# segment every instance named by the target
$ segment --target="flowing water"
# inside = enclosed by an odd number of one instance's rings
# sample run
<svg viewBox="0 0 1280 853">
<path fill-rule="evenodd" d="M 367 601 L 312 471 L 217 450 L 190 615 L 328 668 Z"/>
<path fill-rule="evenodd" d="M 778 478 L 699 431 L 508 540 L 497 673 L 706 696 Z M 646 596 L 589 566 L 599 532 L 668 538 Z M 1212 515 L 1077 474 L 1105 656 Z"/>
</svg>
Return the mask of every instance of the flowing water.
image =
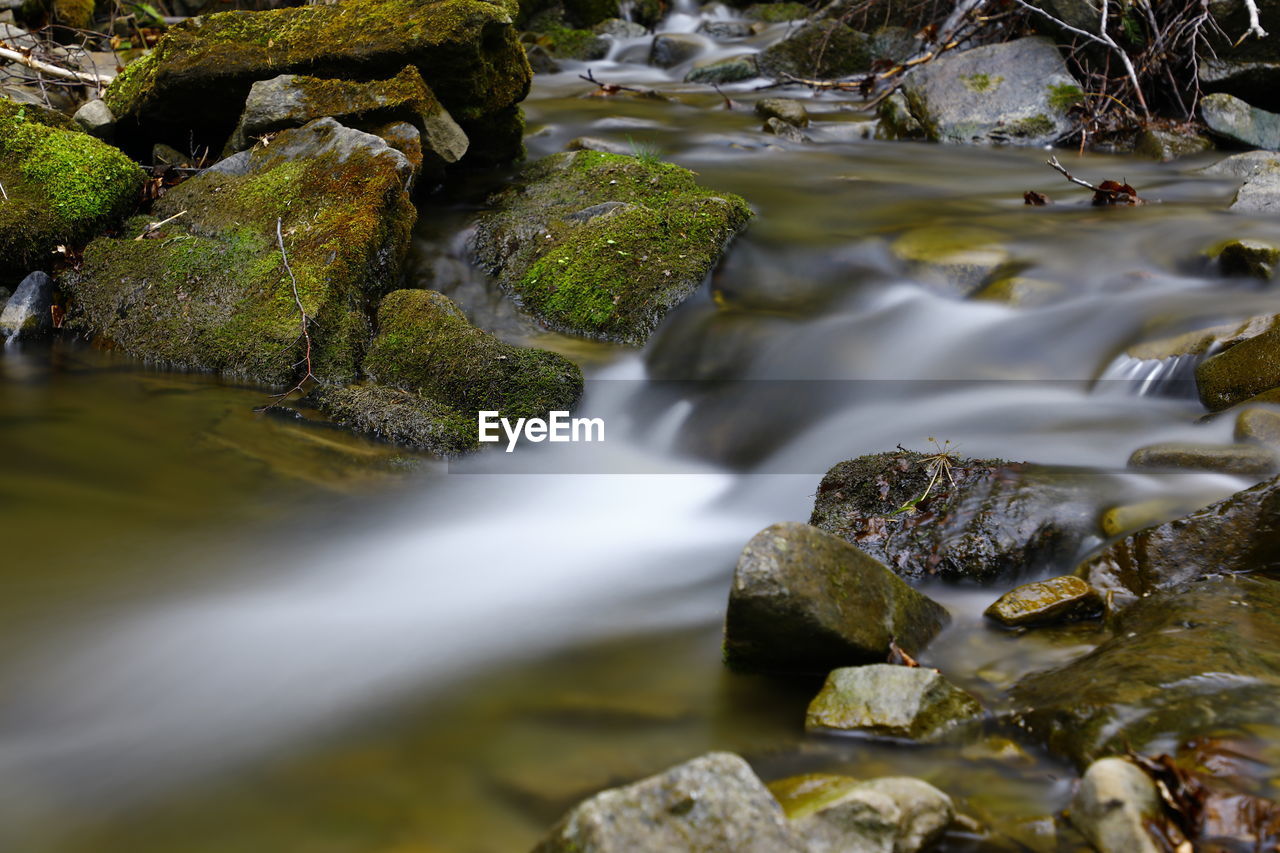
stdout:
<svg viewBox="0 0 1280 853">
<path fill-rule="evenodd" d="M 1269 293 L 1209 274 L 1199 252 L 1227 236 L 1280 236 L 1276 223 L 1225 214 L 1235 184 L 1196 174 L 1213 157 L 1165 165 L 1115 156 L 1063 157 L 1069 168 L 1095 179 L 1124 177 L 1156 204 L 1101 211 L 1044 165 L 1044 151 L 951 148 L 867 139 L 872 126 L 847 97 L 803 93 L 815 118 L 808 145 L 763 135 L 750 108 L 758 83 L 734 84 L 720 94 L 644 64 L 648 39 L 633 39 L 591 67 L 600 80 L 660 89 L 673 100 L 592 96 L 577 64 L 538 78 L 526 106 L 530 157 L 556 152 L 580 135 L 636 146 L 697 171 L 704 185 L 745 196 L 758 214 L 705 287 L 668 319 L 642 352 L 540 333 L 464 260 L 465 227 L 478 202 L 507 176 L 489 174 L 423 202 L 410 284 L 449 292 L 477 323 L 510 340 L 555 348 L 583 363 L 589 385 L 579 414 L 605 418 L 604 444 L 529 445 L 446 464 L 302 421 L 254 415 L 263 393 L 204 376 L 162 372 L 70 342 L 10 347 L 0 356 L 2 579 L 0 602 L 0 849 L 55 853 L 87 851 L 504 851 L 526 849 L 577 798 L 719 747 L 743 752 L 766 778 L 826 767 L 857 775 L 918 774 L 954 794 L 962 809 L 1035 847 L 1048 815 L 1066 804 L 1072 772 L 1031 748 L 1013 748 L 1000 732 L 967 747 L 911 748 L 803 736 L 803 711 L 816 686 L 726 673 L 719 662 L 719 629 L 734 559 L 748 538 L 770 522 L 807 519 L 817 481 L 832 463 L 864 453 L 949 439 L 962 453 L 1081 467 L 1099 506 L 1158 497 L 1172 516 L 1247 485 L 1224 475 L 1137 474 L 1123 468 L 1132 449 L 1162 439 L 1230 441 L 1230 421 L 1203 422 L 1186 380 L 1195 361 L 1143 362 L 1123 354 L 1132 343 L 1268 311 Z M 982 625 L 990 591 L 933 588 L 957 618 L 924 658 L 995 706 L 1018 675 L 1080 655 L 1103 637 L 1091 626 L 1012 635 Z M 961 299 L 926 269 L 902 263 L 890 247 L 906 234 L 999 253 L 1042 286 L 1024 307 Z M 786 31 L 780 26 L 728 45 L 707 40 L 705 57 L 759 49 Z M 691 33 L 704 18 L 731 15 L 680 7 L 663 28 Z M 1055 196 L 1052 208 L 1024 207 L 1028 188 Z"/>
</svg>

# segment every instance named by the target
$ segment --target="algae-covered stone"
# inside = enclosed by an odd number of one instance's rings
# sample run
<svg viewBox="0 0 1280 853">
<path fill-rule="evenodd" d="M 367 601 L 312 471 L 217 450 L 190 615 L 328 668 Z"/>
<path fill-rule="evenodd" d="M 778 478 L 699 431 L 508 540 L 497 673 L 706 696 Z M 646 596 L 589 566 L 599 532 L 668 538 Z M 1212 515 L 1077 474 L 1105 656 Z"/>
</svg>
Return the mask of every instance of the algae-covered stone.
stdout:
<svg viewBox="0 0 1280 853">
<path fill-rule="evenodd" d="M 736 668 L 750 670 L 826 672 L 836 666 L 887 661 L 892 641 L 911 653 L 917 653 L 950 621 L 946 610 L 899 579 L 887 567 L 840 539 L 806 524 L 781 523 L 762 530 L 745 546 L 734 573 L 726 619 L 724 649 L 726 662 Z"/>
<path fill-rule="evenodd" d="M 759 75 L 755 54 L 741 54 L 703 63 L 698 63 L 685 75 L 685 82 L 691 82 L 711 84 L 722 84 L 751 79 Z"/>
<path fill-rule="evenodd" d="M 668 312 L 691 295 L 713 269 L 728 242 L 748 221 L 751 211 L 739 197 L 712 192 L 697 185 L 694 174 L 682 168 L 648 159 L 581 149 L 548 157 L 523 172 L 512 186 L 490 199 L 490 210 L 480 216 L 471 244 L 475 260 L 515 296 L 522 306 L 551 328 L 597 339 L 641 344 Z"/>
<path fill-rule="evenodd" d="M 1280 327 L 1280 315 L 1266 314 L 1251 317 L 1241 322 L 1222 324 L 1135 344 L 1126 349 L 1126 354 L 1134 358 L 1143 360 L 1166 359 L 1186 355 L 1202 355 L 1212 350 L 1224 349 L 1265 332 Z"/>
<path fill-rule="evenodd" d="M 763 118 L 776 118 L 795 127 L 807 127 L 809 123 L 809 115 L 803 103 L 795 99 L 777 98 L 768 98 L 758 101 L 755 105 L 755 114 Z"/>
<path fill-rule="evenodd" d="M 271 145 L 238 154 L 169 191 L 153 208 L 154 221 L 170 220 L 149 239 L 135 239 L 148 223 L 134 220 L 119 238 L 99 238 L 86 248 L 82 267 L 63 282 L 76 298 L 75 326 L 99 334 L 137 357 L 175 365 L 211 370 L 277 385 L 296 380 L 305 347 L 293 285 L 310 321 L 312 373 L 322 381 L 343 382 L 353 380 L 370 328 L 365 306 L 396 283 L 416 214 L 405 190 L 412 169 L 405 157 L 377 137 L 322 119 L 296 130 L 283 131 Z"/>
<path fill-rule="evenodd" d="M 1148 500 L 1114 506 L 1107 509 L 1101 517 L 1100 525 L 1106 537 L 1114 537 L 1157 524 L 1176 517 L 1186 511 L 1184 506 L 1180 511 L 1178 500 L 1170 498 L 1154 498 Z"/>
<path fill-rule="evenodd" d="M 1201 114 L 1206 126 L 1214 133 L 1231 141 L 1254 147 L 1271 150 L 1280 149 L 1280 115 L 1256 108 L 1228 94 L 1219 93 L 1204 96 L 1200 102 Z"/>
<path fill-rule="evenodd" d="M 960 724 L 982 717 L 982 707 L 975 698 L 951 684 L 936 670 L 887 664 L 836 669 L 830 673 L 822 689 L 808 707 L 805 725 L 807 731 L 850 732 L 920 741 L 937 740 Z"/>
<path fill-rule="evenodd" d="M 129 213 L 137 201 L 144 177 L 142 171 L 120 151 L 81 131 L 70 119 L 45 109 L 0 98 L 0 181 L 8 198 L 0 198 L 0 283 L 15 283 L 33 269 L 47 268 L 51 251 L 59 244 L 77 246 Z"/>
<path fill-rule="evenodd" d="M 1280 479 L 1272 479 L 1178 519 L 1138 530 L 1082 562 L 1075 573 L 1100 591 L 1114 593 L 1118 599 L 1131 599 L 1218 572 L 1245 572 L 1262 570 L 1280 564 Z"/>
<path fill-rule="evenodd" d="M 1241 410 L 1237 416 L 1234 434 L 1235 440 L 1253 442 L 1274 449 L 1280 449 L 1280 412 L 1262 407 L 1249 407 Z"/>
<path fill-rule="evenodd" d="M 1233 474 L 1262 476 L 1276 471 L 1276 458 L 1271 451 L 1255 446 L 1235 444 L 1228 445 L 1199 444 L 1184 442 L 1167 442 L 1143 447 L 1134 451 L 1129 460 L 1129 467 L 1142 468 L 1203 470 Z"/>
<path fill-rule="evenodd" d="M 987 608 L 984 615 L 1005 627 L 1021 627 L 1052 624 L 1096 617 L 1101 613 L 1103 601 L 1087 582 L 1076 576 L 1062 576 L 1019 586 L 1005 594 Z"/>
<path fill-rule="evenodd" d="M 389 442 L 448 456 L 478 448 L 477 420 L 474 414 L 467 415 L 457 409 L 415 393 L 376 385 L 357 385 L 347 386 L 321 385 L 310 394 L 309 400 L 336 423 Z"/>
<path fill-rule="evenodd" d="M 776 3 L 755 3 L 743 10 L 743 18 L 768 23 L 775 23 L 803 19 L 809 16 L 812 10 L 804 4 L 799 2 L 780 2 Z"/>
<path fill-rule="evenodd" d="M 1199 132 L 1152 127 L 1144 130 L 1138 136 L 1134 151 L 1136 155 L 1163 162 L 1167 162 L 1184 157 L 1206 152 L 1214 148 L 1212 140 Z"/>
<path fill-rule="evenodd" d="M 1275 277 L 1277 265 L 1280 260 L 1280 246 L 1268 241 L 1252 239 L 1235 239 L 1224 244 L 1217 250 L 1217 259 L 1223 274 L 1246 276 L 1268 281 Z"/>
<path fill-rule="evenodd" d="M 673 853 L 703 853 L 722 850 L 738 853 L 807 853 L 808 848 L 787 822 L 779 805 L 743 759 L 728 753 L 711 753 L 626 787 L 607 790 L 578 805 L 555 826 L 533 853 L 634 853 L 638 851 L 669 851 Z"/>
<path fill-rule="evenodd" d="M 351 0 L 337 5 L 313 5 L 259 12 L 228 12 L 192 19 L 169 29 L 151 53 L 128 66 L 106 90 L 105 100 L 118 119 L 117 138 L 132 145 L 149 147 L 155 140 L 187 145 L 192 137 L 217 151 L 232 132 L 253 83 L 286 74 L 304 74 L 322 78 L 348 77 L 355 70 L 363 79 L 391 77 L 408 65 L 416 66 L 430 88 L 472 141 L 470 160 L 508 160 L 520 151 L 521 125 L 517 106 L 526 94 L 532 75 L 510 17 L 511 6 L 479 0 Z"/>
<path fill-rule="evenodd" d="M 869 35 L 853 29 L 838 20 L 814 20 L 800 27 L 785 39 L 771 46 L 758 55 L 758 65 L 763 75 L 774 77 L 796 76 L 809 79 L 831 79 L 844 77 L 869 70 L 873 60 Z"/>
<path fill-rule="evenodd" d="M 925 283 L 959 295 L 969 295 L 1009 262 L 1009 252 L 1001 245 L 1002 235 L 990 229 L 977 226 L 952 225 L 948 226 L 923 226 L 906 231 L 893 241 L 890 248 L 894 255 L 906 263 L 911 273 Z"/>
<path fill-rule="evenodd" d="M 947 795 L 922 780 L 909 777 L 885 777 L 869 780 L 824 773 L 814 773 L 779 780 L 768 785 L 792 824 L 808 844 L 811 853 L 912 853 L 930 847 L 943 833 L 954 818 L 954 806 Z"/>
<path fill-rule="evenodd" d="M 1096 511 L 1080 477 L 1074 472 L 987 459 L 953 459 L 950 473 L 954 486 L 944 473 L 930 490 L 933 477 L 925 454 L 905 450 L 861 457 L 836 464 L 820 482 L 810 523 L 850 542 L 908 579 L 969 580 L 987 584 L 1033 572 L 1070 554 L 1094 528 Z"/>
<path fill-rule="evenodd" d="M 1262 577 L 1219 577 L 1152 594 L 1119 615 L 1114 637 L 1072 663 L 1025 677 L 1011 692 L 1016 721 L 1048 746 L 1083 767 L 1098 758 L 1133 751 L 1153 756 L 1174 750 L 1193 737 L 1259 726 L 1273 727 L 1280 690 L 1280 582 Z"/>
<path fill-rule="evenodd" d="M 1083 95 L 1078 82 L 1071 76 L 1057 47 L 1048 39 L 1033 37 L 943 54 L 935 60 L 915 68 L 904 77 L 901 89 L 912 117 L 923 127 L 928 138 L 939 142 L 967 144 L 1045 145 L 1053 142 L 1074 128 L 1068 112 Z"/>
<path fill-rule="evenodd" d="M 1201 363 L 1196 369 L 1195 379 L 1201 401 L 1210 411 L 1219 411 L 1258 394 L 1280 386 L 1280 329 L 1272 329 L 1240 342 Z"/>
<path fill-rule="evenodd" d="M 1002 274 L 998 270 L 970 297 L 977 301 L 997 302 L 1014 307 L 1034 307 L 1051 303 L 1064 297 L 1066 288 L 1058 282 L 1015 274 Z"/>
<path fill-rule="evenodd" d="M 1070 820 L 1100 853 L 1156 853 L 1167 848 L 1154 840 L 1148 831 L 1147 826 L 1158 826 L 1163 817 L 1161 798 L 1153 780 L 1133 763 L 1121 758 L 1104 758 L 1092 763 L 1083 775 L 1072 803 Z"/>
</svg>

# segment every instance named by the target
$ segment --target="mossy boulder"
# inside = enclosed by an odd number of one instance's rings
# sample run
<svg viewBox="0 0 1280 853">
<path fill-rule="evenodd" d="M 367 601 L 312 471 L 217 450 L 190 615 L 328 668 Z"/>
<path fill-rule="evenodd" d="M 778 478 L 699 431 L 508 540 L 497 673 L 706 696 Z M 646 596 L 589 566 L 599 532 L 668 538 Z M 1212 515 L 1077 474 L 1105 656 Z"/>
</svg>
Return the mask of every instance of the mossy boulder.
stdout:
<svg viewBox="0 0 1280 853">
<path fill-rule="evenodd" d="M 1231 496 L 1185 516 L 1135 531 L 1082 562 L 1075 574 L 1121 603 L 1219 572 L 1249 572 L 1280 566 L 1280 477 Z"/>
<path fill-rule="evenodd" d="M 940 472 L 935 480 L 926 454 L 902 450 L 856 458 L 835 465 L 820 482 L 810 523 L 848 541 L 909 580 L 973 581 L 984 584 L 1007 580 L 1045 567 L 1070 554 L 1095 528 L 1095 499 L 1089 491 L 1089 480 L 1076 472 L 991 459 L 952 458 L 949 474 Z"/>
<path fill-rule="evenodd" d="M 148 149 L 156 140 L 186 147 L 192 138 L 218 151 L 231 134 L 253 83 L 286 74 L 303 74 L 323 78 L 356 77 L 363 79 L 388 78 L 412 64 L 472 141 L 471 161 L 502 161 L 520 152 L 522 127 L 517 104 L 525 97 L 532 75 L 512 22 L 509 5 L 478 0 L 352 0 L 336 5 L 315 5 L 258 12 L 228 12 L 192 19 L 169 29 L 151 53 L 128 66 L 107 89 L 104 98 L 118 120 L 117 137 L 124 145 Z"/>
<path fill-rule="evenodd" d="M 810 79 L 834 79 L 868 71 L 874 58 L 871 46 L 871 37 L 848 26 L 838 20 L 821 19 L 813 21 L 802 26 L 789 36 L 760 53 L 756 60 L 761 74 L 777 78 L 789 75 Z"/>
<path fill-rule="evenodd" d="M 1093 618 L 1101 614 L 1103 602 L 1101 596 L 1086 582 L 1077 576 L 1063 576 L 1021 585 L 1003 595 L 983 612 L 986 617 L 1005 627 L 1015 628 L 1045 625 Z"/>
<path fill-rule="evenodd" d="M 936 669 L 887 664 L 834 669 L 807 710 L 805 728 L 812 732 L 844 732 L 925 742 L 938 740 L 961 724 L 980 719 L 983 712 L 980 703 L 972 696 L 948 682 Z"/>
<path fill-rule="evenodd" d="M 1213 150 L 1214 144 L 1207 136 L 1194 130 L 1180 127 L 1150 127 L 1140 132 L 1137 138 L 1134 151 L 1136 155 L 1162 162 L 1167 162 Z"/>
<path fill-rule="evenodd" d="M 0 200 L 0 284 L 16 283 L 33 269 L 47 268 L 50 253 L 59 243 L 76 247 L 129 213 L 137 202 L 144 177 L 143 172 L 121 152 L 83 132 L 68 118 L 41 108 L 0 98 L 0 181 L 8 197 Z"/>
<path fill-rule="evenodd" d="M 746 224 L 752 213 L 740 198 L 699 187 L 693 173 L 678 166 L 630 156 L 586 150 L 556 154 L 534 164 L 517 178 L 514 185 L 491 198 L 488 211 L 480 216 L 470 246 L 478 264 L 497 278 L 525 309 L 551 328 L 590 338 L 637 344 L 645 340 L 669 311 L 690 296 L 714 268 L 729 241 Z"/>
<path fill-rule="evenodd" d="M 744 548 L 734 573 L 725 625 L 724 656 L 729 666 L 741 670 L 824 673 L 835 667 L 886 661 L 894 642 L 912 654 L 918 653 L 949 621 L 948 611 L 895 576 L 887 567 L 842 540 L 807 524 L 781 523 L 762 530 Z"/>
<path fill-rule="evenodd" d="M 1017 722 L 1045 743 L 1083 768 L 1095 759 L 1132 750 L 1152 756 L 1175 749 L 1193 737 L 1212 733 L 1220 735 L 1253 727 L 1274 727 L 1280 688 L 1280 582 L 1268 578 L 1222 577 L 1156 593 L 1138 602 L 1119 617 L 1113 638 L 1072 663 L 1025 677 L 1011 692 Z"/>
<path fill-rule="evenodd" d="M 1195 372 L 1196 385 L 1202 403 L 1211 411 L 1220 411 L 1263 392 L 1280 386 L 1280 329 L 1273 329 L 1239 342 L 1199 364 Z"/>
<path fill-rule="evenodd" d="M 133 219 L 119 237 L 97 239 L 85 250 L 82 268 L 63 281 L 75 299 L 74 327 L 99 335 L 137 357 L 178 366 L 210 370 L 276 385 L 297 380 L 304 346 L 294 286 L 309 319 L 313 374 L 324 382 L 352 381 L 371 330 L 365 306 L 396 285 L 416 214 L 405 190 L 412 169 L 406 158 L 379 138 L 323 119 L 296 130 L 283 131 L 270 146 L 240 153 L 171 190 L 154 206 L 153 220 L 173 219 L 143 240 L 146 219 Z M 277 237 L 278 222 L 286 251 L 282 254 Z"/>
<path fill-rule="evenodd" d="M 426 451 L 443 456 L 454 456 L 478 448 L 477 420 L 474 414 L 467 415 L 455 408 L 412 392 L 370 384 L 345 386 L 323 384 L 310 393 L 308 400 L 337 424 L 391 443 Z"/>
</svg>

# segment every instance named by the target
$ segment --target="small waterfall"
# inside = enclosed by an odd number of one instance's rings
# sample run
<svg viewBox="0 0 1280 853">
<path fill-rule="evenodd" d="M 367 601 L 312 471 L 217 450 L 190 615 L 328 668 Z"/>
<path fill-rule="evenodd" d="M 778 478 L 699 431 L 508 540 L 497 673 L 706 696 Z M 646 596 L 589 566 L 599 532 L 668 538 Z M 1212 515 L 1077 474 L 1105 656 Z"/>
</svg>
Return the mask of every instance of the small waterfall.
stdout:
<svg viewBox="0 0 1280 853">
<path fill-rule="evenodd" d="M 1141 359 L 1125 354 L 1118 356 L 1103 372 L 1094 385 L 1095 393 L 1166 397 L 1192 399 L 1196 397 L 1195 369 L 1204 356 L 1197 354 L 1186 353 L 1161 359 Z"/>
</svg>

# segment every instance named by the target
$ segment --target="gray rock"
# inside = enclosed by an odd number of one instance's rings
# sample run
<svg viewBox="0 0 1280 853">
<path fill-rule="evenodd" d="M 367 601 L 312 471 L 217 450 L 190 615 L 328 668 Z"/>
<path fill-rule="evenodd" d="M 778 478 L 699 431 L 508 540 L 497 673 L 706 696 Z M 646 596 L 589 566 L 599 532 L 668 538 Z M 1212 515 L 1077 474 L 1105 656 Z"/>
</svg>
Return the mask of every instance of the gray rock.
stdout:
<svg viewBox="0 0 1280 853">
<path fill-rule="evenodd" d="M 1130 762 L 1120 758 L 1106 758 L 1093 762 L 1084 774 L 1073 800 L 1070 815 L 1070 820 L 1100 853 L 1158 853 L 1165 848 L 1155 842 L 1146 830 L 1148 824 L 1159 822 L 1162 817 L 1161 799 L 1154 783 L 1143 771 Z"/>
<path fill-rule="evenodd" d="M 561 66 L 543 44 L 527 44 L 526 49 L 526 54 L 531 68 L 535 74 L 556 73 L 561 70 Z"/>
<path fill-rule="evenodd" d="M 577 137 L 569 142 L 566 146 L 567 151 L 587 150 L 629 156 L 634 153 L 631 145 L 597 137 Z"/>
<path fill-rule="evenodd" d="M 766 133 L 778 136 L 793 142 L 803 143 L 809 140 L 800 129 L 793 125 L 775 117 L 769 117 L 764 123 L 762 130 Z"/>
<path fill-rule="evenodd" d="M 1096 617 L 1102 613 L 1103 602 L 1098 593 L 1079 577 L 1065 576 L 1021 585 L 1003 595 L 985 610 L 984 615 L 1005 627 L 1023 627 L 1058 623 Z"/>
<path fill-rule="evenodd" d="M 801 26 L 786 38 L 763 51 L 757 59 L 761 74 L 777 78 L 788 74 L 805 78 L 832 79 L 850 76 L 870 69 L 873 59 L 870 36 L 855 30 L 837 20 L 815 20 Z"/>
<path fill-rule="evenodd" d="M 1270 451 L 1260 447 L 1245 445 L 1219 445 L 1176 442 L 1167 442 L 1146 446 L 1135 450 L 1128 461 L 1129 467 L 1140 468 L 1198 470 L 1210 471 L 1247 476 L 1251 475 L 1262 476 L 1276 472 L 1277 460 Z"/>
<path fill-rule="evenodd" d="M 975 698 L 951 684 L 937 670 L 888 664 L 874 665 L 836 669 L 830 673 L 822 689 L 809 706 L 806 716 L 805 729 L 812 732 L 851 732 L 918 741 L 935 741 L 963 723 L 981 719 L 982 706 Z"/>
<path fill-rule="evenodd" d="M 1199 171 L 1202 175 L 1243 178 L 1247 179 L 1262 175 L 1280 171 L 1280 155 L 1266 151 L 1249 151 L 1229 156 Z"/>
<path fill-rule="evenodd" d="M 24 28 L 8 23 L 0 23 L 0 40 L 12 49 L 26 49 L 33 50 L 41 46 L 41 42 L 38 36 L 32 34 Z"/>
<path fill-rule="evenodd" d="M 700 36 L 684 33 L 665 33 L 655 37 L 650 50 L 649 61 L 652 65 L 662 68 L 670 68 L 696 58 L 706 50 L 707 44 Z"/>
<path fill-rule="evenodd" d="M 745 670 L 826 672 L 836 666 L 887 661 L 892 640 L 913 655 L 922 649 L 949 620 L 946 610 L 899 579 L 887 567 L 840 539 L 808 525 L 790 522 L 770 526 L 756 535 L 743 550 L 734 573 L 725 625 L 724 655 L 728 665 Z"/>
<path fill-rule="evenodd" d="M 87 102 L 76 111 L 73 118 L 87 133 L 101 139 L 109 141 L 114 137 L 115 127 L 115 118 L 110 109 L 102 99 L 94 99 Z"/>
<path fill-rule="evenodd" d="M 945 54 L 934 61 L 915 68 L 904 77 L 902 91 L 912 117 L 924 128 L 927 137 L 940 142 L 964 144 L 1046 145 L 1066 134 L 1074 126 L 1066 114 L 1083 92 L 1068 71 L 1062 56 L 1051 40 L 1036 37 Z"/>
<path fill-rule="evenodd" d="M 884 26 L 872 32 L 869 48 L 875 59 L 899 63 L 908 60 L 921 50 L 921 42 L 909 28 L 898 26 Z"/>
<path fill-rule="evenodd" d="M 741 757 L 727 753 L 711 753 L 634 784 L 602 792 L 577 806 L 556 825 L 533 853 L 635 853 L 639 851 L 663 851 L 667 853 L 702 853 L 713 850 L 730 850 L 741 853 L 804 853 L 809 849 L 788 824 L 777 802 Z"/>
<path fill-rule="evenodd" d="M 815 773 L 783 779 L 770 784 L 769 789 L 779 801 L 793 826 L 803 837 L 813 853 L 914 853 L 929 846 L 940 837 L 954 817 L 954 807 L 949 797 L 929 784 L 911 777 L 887 777 L 865 781 L 850 777 L 823 773 Z"/>
<path fill-rule="evenodd" d="M 595 25 L 592 30 L 595 34 L 620 39 L 638 38 L 646 35 L 648 31 L 642 24 L 618 18 L 610 18 Z"/>
<path fill-rule="evenodd" d="M 1280 214 L 1280 174 L 1268 172 L 1261 172 L 1246 181 L 1237 192 L 1229 210 L 1239 213 L 1273 215 Z"/>
<path fill-rule="evenodd" d="M 928 848 L 942 835 L 955 817 L 954 804 L 946 794 L 924 781 L 910 777 L 882 777 L 862 783 L 865 788 L 890 797 L 898 807 L 900 814 L 897 836 L 894 847 L 895 853 L 911 853 Z"/>
<path fill-rule="evenodd" d="M 1212 140 L 1202 134 L 1191 131 L 1179 131 L 1157 128 L 1147 128 L 1140 133 L 1135 145 L 1135 154 L 1162 162 L 1167 162 L 1183 157 L 1197 154 L 1212 150 L 1214 146 Z"/>
<path fill-rule="evenodd" d="M 1220 137 L 1245 145 L 1270 150 L 1280 149 L 1280 115 L 1253 107 L 1233 96 L 1219 93 L 1205 96 L 1200 103 L 1202 117 L 1208 129 Z"/>
<path fill-rule="evenodd" d="M 5 304 L 0 316 L 0 338 L 8 340 L 32 338 L 49 332 L 53 325 L 51 312 L 53 289 L 53 282 L 45 272 L 35 271 L 25 277 Z"/>
<path fill-rule="evenodd" d="M 755 113 L 762 118 L 776 118 L 795 127 L 807 127 L 809 123 L 809 116 L 803 103 L 797 100 L 782 98 L 766 98 L 757 102 L 755 106 Z"/>
<path fill-rule="evenodd" d="M 755 54 L 743 54 L 716 60 L 705 64 L 696 64 L 685 77 L 685 82 L 691 82 L 713 84 L 722 84 L 751 79 L 759 75 Z"/>
</svg>

